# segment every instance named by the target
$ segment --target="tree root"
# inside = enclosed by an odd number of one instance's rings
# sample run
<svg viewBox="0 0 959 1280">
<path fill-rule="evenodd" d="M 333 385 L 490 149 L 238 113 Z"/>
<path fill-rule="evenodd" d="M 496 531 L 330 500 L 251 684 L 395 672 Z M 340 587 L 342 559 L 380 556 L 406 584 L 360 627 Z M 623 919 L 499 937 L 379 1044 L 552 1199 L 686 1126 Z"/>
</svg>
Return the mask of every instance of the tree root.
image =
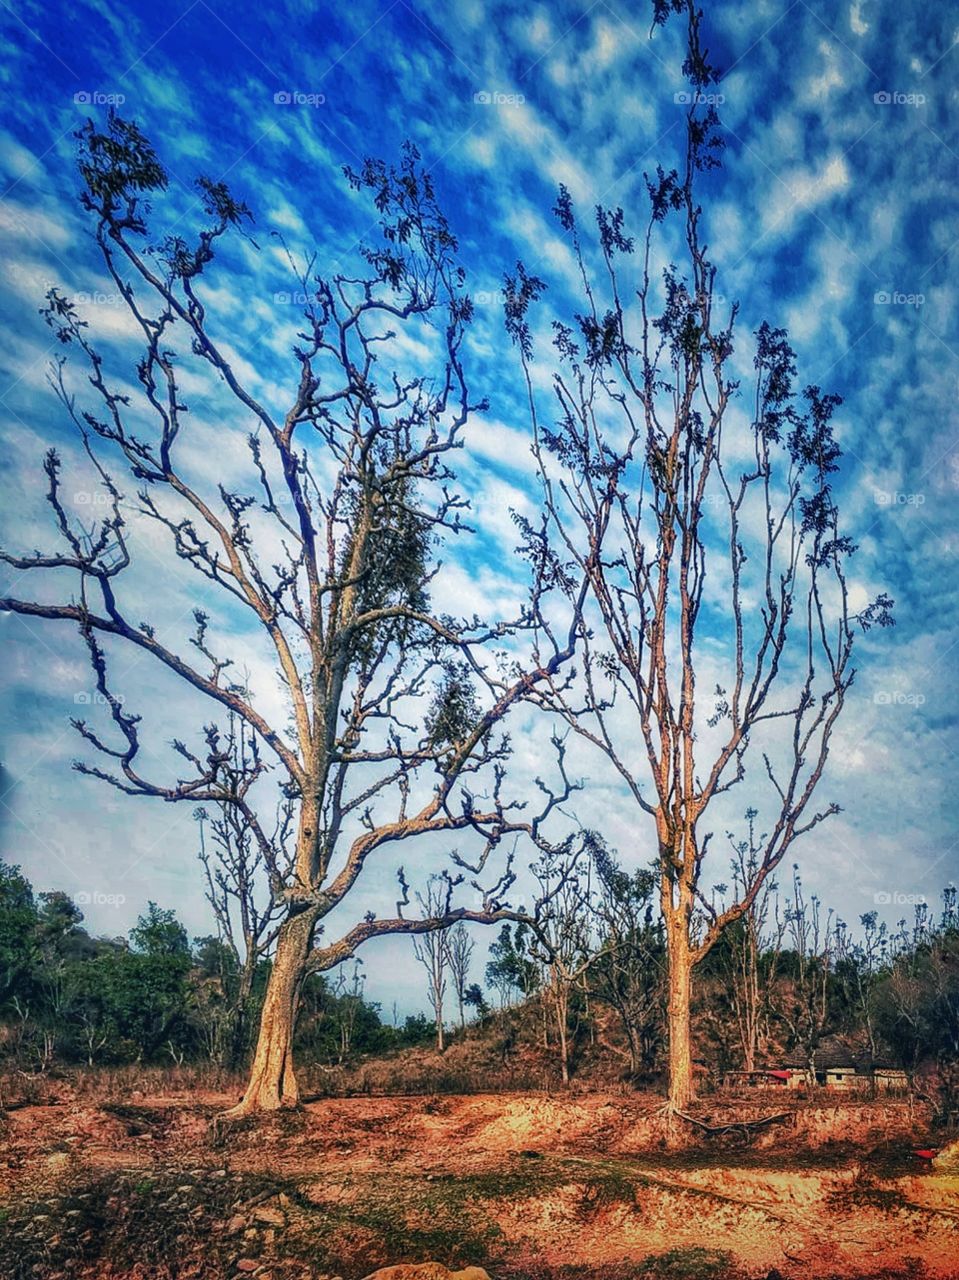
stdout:
<svg viewBox="0 0 959 1280">
<path fill-rule="evenodd" d="M 741 1132 L 744 1137 L 751 1131 L 779 1121 L 789 1119 L 792 1113 L 778 1113 L 755 1120 L 732 1121 L 716 1125 L 712 1125 L 675 1108 L 671 1108 L 671 1114 L 711 1134 L 721 1134 L 736 1131 Z"/>
</svg>

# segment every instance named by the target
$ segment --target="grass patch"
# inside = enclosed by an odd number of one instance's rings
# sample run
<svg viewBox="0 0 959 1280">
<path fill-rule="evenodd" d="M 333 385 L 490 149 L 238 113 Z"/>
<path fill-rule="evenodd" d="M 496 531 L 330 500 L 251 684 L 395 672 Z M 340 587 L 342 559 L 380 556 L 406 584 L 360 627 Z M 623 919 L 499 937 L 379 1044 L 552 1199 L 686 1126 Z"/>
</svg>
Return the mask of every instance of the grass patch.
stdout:
<svg viewBox="0 0 959 1280">
<path fill-rule="evenodd" d="M 669 1250 L 661 1255 L 651 1255 L 638 1265 L 635 1275 L 637 1280 L 708 1280 L 729 1280 L 742 1274 L 730 1251 L 696 1247 Z"/>
</svg>

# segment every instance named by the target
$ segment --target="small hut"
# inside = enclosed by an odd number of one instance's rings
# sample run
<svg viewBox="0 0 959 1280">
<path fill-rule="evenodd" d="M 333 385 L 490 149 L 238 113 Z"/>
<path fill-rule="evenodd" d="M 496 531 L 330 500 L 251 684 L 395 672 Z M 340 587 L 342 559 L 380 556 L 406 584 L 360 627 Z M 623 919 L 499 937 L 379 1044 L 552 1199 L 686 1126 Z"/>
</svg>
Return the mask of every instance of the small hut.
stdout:
<svg viewBox="0 0 959 1280">
<path fill-rule="evenodd" d="M 874 1058 L 867 1054 L 863 1054 L 856 1060 L 859 1077 L 869 1084 L 876 1093 L 892 1093 L 907 1092 L 909 1088 L 909 1080 L 907 1072 L 902 1068 L 884 1059 Z"/>
<path fill-rule="evenodd" d="M 837 1038 L 831 1037 L 822 1041 L 815 1051 L 816 1082 L 827 1087 L 846 1090 L 857 1088 L 868 1081 L 860 1078 L 856 1059 L 850 1048 Z"/>
</svg>

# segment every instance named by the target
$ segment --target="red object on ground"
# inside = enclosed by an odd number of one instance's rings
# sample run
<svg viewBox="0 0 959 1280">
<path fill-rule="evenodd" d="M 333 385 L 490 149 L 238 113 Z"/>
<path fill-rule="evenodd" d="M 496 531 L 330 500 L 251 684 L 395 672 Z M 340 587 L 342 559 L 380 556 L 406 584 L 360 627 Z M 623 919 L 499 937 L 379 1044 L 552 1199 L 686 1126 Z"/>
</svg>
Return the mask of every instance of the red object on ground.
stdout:
<svg viewBox="0 0 959 1280">
<path fill-rule="evenodd" d="M 914 1154 L 918 1157 L 927 1160 L 933 1159 L 937 1154 L 937 1149 L 919 1149 L 914 1151 Z"/>
<path fill-rule="evenodd" d="M 772 1070 L 767 1073 L 773 1077 L 779 1079 L 788 1080 L 791 1076 L 791 1072 L 787 1070 Z"/>
</svg>

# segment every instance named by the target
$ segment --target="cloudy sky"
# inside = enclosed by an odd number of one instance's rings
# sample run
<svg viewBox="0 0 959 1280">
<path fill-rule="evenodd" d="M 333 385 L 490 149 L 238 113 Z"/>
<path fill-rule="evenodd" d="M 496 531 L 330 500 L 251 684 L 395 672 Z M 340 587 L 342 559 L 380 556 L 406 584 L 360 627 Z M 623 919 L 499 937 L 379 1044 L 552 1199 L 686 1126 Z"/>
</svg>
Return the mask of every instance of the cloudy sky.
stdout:
<svg viewBox="0 0 959 1280">
<path fill-rule="evenodd" d="M 242 245 L 213 285 L 211 313 L 230 326 L 229 348 L 251 383 L 279 413 L 296 369 L 286 355 L 296 322 L 284 293 L 294 287 L 270 232 L 281 232 L 294 254 L 316 253 L 324 271 L 350 266 L 375 217 L 343 181 L 341 168 L 371 154 L 393 159 L 407 137 L 418 145 L 461 242 L 477 312 L 470 349 L 472 387 L 492 404 L 474 428 L 460 466 L 483 537 L 447 551 L 450 606 L 479 597 L 495 612 L 519 598 L 509 508 L 532 512 L 527 423 L 514 357 L 502 335 L 501 276 L 520 257 L 563 304 L 575 282 L 569 242 L 549 212 L 561 181 L 581 208 L 619 204 L 643 226 L 644 171 L 677 163 L 683 132 L 680 30 L 649 31 L 646 11 L 617 3 L 531 5 L 363 0 L 350 6 L 283 2 L 274 5 L 38 3 L 13 0 L 1 12 L 6 123 L 0 134 L 0 249 L 6 273 L 0 397 L 4 544 L 19 549 L 52 546 L 38 491 L 40 458 L 51 443 L 76 456 L 68 425 L 45 384 L 54 345 L 36 310 L 51 283 L 76 296 L 93 332 L 132 377 L 137 351 L 77 206 L 73 131 L 115 103 L 152 138 L 172 178 L 166 207 L 188 222 L 196 214 L 195 175 L 224 180 L 254 210 L 257 250 Z M 787 327 L 800 358 L 800 378 L 843 395 L 838 428 L 846 456 L 838 491 L 857 543 L 856 580 L 895 597 L 897 628 L 865 637 L 858 674 L 822 793 L 844 811 L 799 851 L 807 883 L 851 920 L 878 904 L 890 921 L 918 894 L 931 900 L 957 875 L 956 790 L 959 316 L 955 295 L 958 21 L 945 5 L 866 0 L 849 5 L 764 2 L 718 4 L 706 15 L 727 144 L 724 171 L 708 180 L 706 226 L 722 297 L 741 302 L 740 342 L 764 320 Z M 192 932 L 207 932 L 190 808 L 125 798 L 69 770 L 79 746 L 68 719 L 91 690 L 83 649 L 67 628 L 3 616 L 1 857 L 20 864 L 38 888 L 63 888 L 82 897 L 92 930 L 125 932 L 148 897 L 177 908 Z M 600 764 L 590 777 L 577 816 L 599 822 L 629 865 L 652 854 Z M 160 549 L 141 539 L 134 589 L 171 627 L 189 611 L 189 588 L 172 577 Z M 370 991 L 387 1004 L 419 1005 L 418 978 L 395 942 L 368 953 Z M 198 429 L 193 465 L 230 475 L 238 424 L 217 419 L 211 399 Z M 116 667 L 145 703 L 178 696 L 146 662 Z M 71 492 L 79 512 L 91 492 L 80 478 Z"/>
</svg>

